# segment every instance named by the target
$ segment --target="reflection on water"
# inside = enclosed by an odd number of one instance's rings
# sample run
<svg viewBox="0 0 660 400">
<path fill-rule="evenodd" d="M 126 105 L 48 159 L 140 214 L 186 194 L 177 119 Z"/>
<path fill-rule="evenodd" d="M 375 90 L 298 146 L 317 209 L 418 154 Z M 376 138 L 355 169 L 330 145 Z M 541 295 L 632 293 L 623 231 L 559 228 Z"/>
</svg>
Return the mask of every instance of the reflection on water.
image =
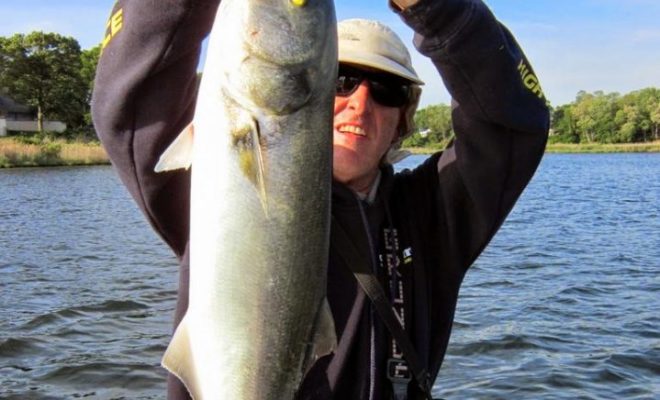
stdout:
<svg viewBox="0 0 660 400">
<path fill-rule="evenodd" d="M 461 292 L 454 330 L 445 362 L 435 386 L 436 395 L 449 399 L 542 399 L 605 398 L 648 399 L 660 397 L 660 304 L 660 155 L 547 155 L 535 177 L 499 233 L 468 274 Z M 67 399 L 84 397 L 98 399 L 162 399 L 165 392 L 165 374 L 159 363 L 170 336 L 177 281 L 177 267 L 174 257 L 153 233 L 109 167 L 0 170 L 0 306 L 0 399 Z M 404 161 L 411 167 L 422 161 L 422 156 Z"/>
</svg>

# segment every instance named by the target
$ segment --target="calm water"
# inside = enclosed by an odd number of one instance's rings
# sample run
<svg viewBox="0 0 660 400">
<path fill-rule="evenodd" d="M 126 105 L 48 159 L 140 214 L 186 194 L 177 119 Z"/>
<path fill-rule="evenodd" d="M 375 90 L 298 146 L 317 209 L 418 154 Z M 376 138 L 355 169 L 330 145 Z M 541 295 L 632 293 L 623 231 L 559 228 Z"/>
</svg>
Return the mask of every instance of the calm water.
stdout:
<svg viewBox="0 0 660 400">
<path fill-rule="evenodd" d="M 502 229 L 469 273 L 463 287 L 448 355 L 435 386 L 435 395 L 455 399 L 660 399 L 660 155 L 607 155 L 548 155 Z M 169 338 L 177 285 L 177 266 L 172 255 L 151 230 L 109 167 L 0 170 L 0 399 L 159 399 L 165 396 L 165 373 L 158 365 Z M 416 165 L 423 157 L 408 158 L 407 165 Z"/>
</svg>

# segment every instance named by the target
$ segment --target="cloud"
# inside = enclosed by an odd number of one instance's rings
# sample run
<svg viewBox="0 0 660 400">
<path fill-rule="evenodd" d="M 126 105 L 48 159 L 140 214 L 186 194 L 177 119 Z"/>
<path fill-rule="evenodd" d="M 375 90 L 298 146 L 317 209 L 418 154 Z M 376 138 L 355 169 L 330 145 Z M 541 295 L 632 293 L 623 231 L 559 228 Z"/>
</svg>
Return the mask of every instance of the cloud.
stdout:
<svg viewBox="0 0 660 400">
<path fill-rule="evenodd" d="M 636 43 L 651 42 L 660 41 L 660 29 L 646 28 L 648 29 L 639 29 L 633 32 L 631 36 L 632 37 L 632 41 Z"/>
</svg>

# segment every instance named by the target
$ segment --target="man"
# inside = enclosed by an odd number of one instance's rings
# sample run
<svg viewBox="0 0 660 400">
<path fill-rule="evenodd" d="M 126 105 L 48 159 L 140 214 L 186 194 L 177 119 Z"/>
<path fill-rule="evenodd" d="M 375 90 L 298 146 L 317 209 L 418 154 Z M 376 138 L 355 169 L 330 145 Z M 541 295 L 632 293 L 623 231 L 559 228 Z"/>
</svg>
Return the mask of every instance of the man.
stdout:
<svg viewBox="0 0 660 400">
<path fill-rule="evenodd" d="M 445 151 L 433 155 L 415 170 L 394 174 L 390 162 L 401 157 L 400 141 L 412 132 L 412 120 L 419 97 L 421 82 L 411 64 L 409 54 L 397 36 L 383 24 L 362 20 L 345 21 L 339 25 L 339 70 L 335 103 L 332 213 L 335 221 L 362 257 L 333 246 L 328 262 L 328 298 L 334 316 L 339 343 L 336 352 L 317 361 L 305 378 L 298 395 L 299 399 L 419 399 L 425 395 L 415 380 L 407 382 L 406 364 L 388 329 L 351 272 L 364 256 L 401 317 L 422 366 L 434 379 L 440 369 L 449 339 L 459 287 L 467 270 L 494 235 L 536 169 L 543 153 L 548 131 L 548 111 L 536 77 L 515 40 L 480 0 L 394 0 L 390 5 L 415 32 L 415 47 L 433 61 L 453 98 L 453 122 L 456 139 Z M 186 310 L 188 295 L 188 244 L 189 172 L 153 174 L 153 168 L 163 151 L 192 118 L 196 87 L 196 69 L 202 40 L 212 25 L 218 0 L 121 0 L 115 5 L 97 74 L 93 106 L 95 126 L 120 176 L 154 228 L 172 248 L 181 262 L 179 294 L 175 319 L 178 324 Z M 169 399 L 188 398 L 184 387 L 173 377 L 169 377 Z M 339 243 L 340 234 L 333 228 L 332 243 Z"/>
</svg>

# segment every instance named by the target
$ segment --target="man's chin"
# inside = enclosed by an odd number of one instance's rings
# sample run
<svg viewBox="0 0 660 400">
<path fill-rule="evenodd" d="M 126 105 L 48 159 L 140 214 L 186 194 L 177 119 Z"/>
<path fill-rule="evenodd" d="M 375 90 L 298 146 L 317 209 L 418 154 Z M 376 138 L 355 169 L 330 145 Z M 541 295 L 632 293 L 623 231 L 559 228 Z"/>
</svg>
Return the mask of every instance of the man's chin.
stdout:
<svg viewBox="0 0 660 400">
<path fill-rule="evenodd" d="M 362 164 L 361 156 L 358 152 L 353 149 L 349 148 L 339 145 L 334 145 L 333 148 L 333 166 L 336 167 L 338 166 L 343 169 L 353 169 L 357 167 Z"/>
<path fill-rule="evenodd" d="M 333 151 L 333 176 L 340 182 L 345 179 L 350 179 L 350 178 L 358 168 L 360 164 L 360 158 L 359 154 L 352 150 L 339 146 L 334 146 Z"/>
</svg>

